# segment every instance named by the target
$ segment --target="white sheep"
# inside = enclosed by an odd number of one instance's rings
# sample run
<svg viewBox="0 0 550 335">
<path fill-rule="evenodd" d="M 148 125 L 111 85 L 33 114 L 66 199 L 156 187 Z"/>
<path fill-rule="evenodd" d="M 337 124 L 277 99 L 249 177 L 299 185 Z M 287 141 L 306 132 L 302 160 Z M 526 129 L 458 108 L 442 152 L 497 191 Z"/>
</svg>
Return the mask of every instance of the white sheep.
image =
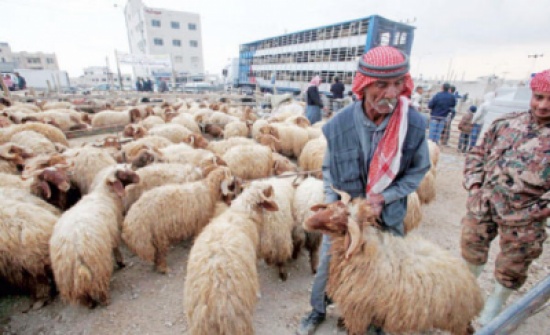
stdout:
<svg viewBox="0 0 550 335">
<path fill-rule="evenodd" d="M 227 165 L 235 176 L 244 179 L 255 179 L 268 177 L 272 175 L 274 164 L 272 152 L 270 148 L 258 144 L 254 145 L 235 146 L 228 150 L 222 157 L 222 159 Z"/>
<path fill-rule="evenodd" d="M 233 121 L 225 125 L 225 126 L 223 135 L 225 140 L 226 139 L 233 137 L 248 137 L 250 132 L 249 128 L 245 122 L 239 121 Z"/>
<path fill-rule="evenodd" d="M 11 188 L 15 188 L 28 191 L 30 186 L 30 181 L 23 180 L 20 175 L 11 174 L 11 173 L 0 172 L 0 188 L 4 188 L 8 187 Z"/>
<path fill-rule="evenodd" d="M 168 184 L 176 184 L 190 182 L 199 180 L 203 177 L 201 169 L 189 164 L 165 163 L 167 164 L 153 164 L 140 169 L 136 171 L 140 179 L 139 183 L 127 187 L 126 192 L 126 196 L 124 200 L 125 208 L 127 211 L 136 200 L 145 192 L 156 187 Z"/>
<path fill-rule="evenodd" d="M 350 334 L 363 334 L 371 323 L 391 333 L 424 332 L 435 328 L 448 331 L 456 335 L 467 335 L 471 329 L 470 322 L 476 317 L 483 307 L 482 293 L 474 276 L 468 269 L 462 260 L 451 255 L 445 250 L 415 234 L 409 234 L 405 238 L 386 233 L 375 227 L 376 223 L 369 206 L 363 201 L 357 202 L 356 214 L 349 215 L 349 195 L 342 192 L 342 200 L 328 205 L 322 204 L 314 206 L 315 214 L 307 220 L 305 225 L 307 229 L 322 231 L 331 235 L 331 258 L 327 293 L 337 305 L 342 314 L 347 329 Z"/>
<path fill-rule="evenodd" d="M 224 196 L 229 194 L 229 185 L 234 181 L 228 167 L 218 167 L 209 173 L 204 180 L 189 183 L 166 185 L 154 188 L 142 194 L 129 210 L 122 226 L 122 237 L 128 247 L 143 260 L 154 262 L 156 270 L 165 274 L 168 270 L 166 262 L 167 251 L 170 244 L 197 235 L 213 216 L 216 202 Z"/>
<path fill-rule="evenodd" d="M 173 145 L 173 142 L 163 137 L 157 136 L 147 136 L 137 140 L 127 143 L 122 146 L 120 154 L 115 157 L 118 163 L 123 163 L 121 162 L 132 161 L 139 154 L 141 150 L 148 148 L 160 149 L 168 146 Z"/>
<path fill-rule="evenodd" d="M 50 281 L 51 275 L 50 271 L 49 242 L 54 226 L 58 220 L 58 216 L 43 208 L 27 202 L 20 202 L 15 199 L 8 198 L 0 196 L 2 204 L 0 208 L 0 276 L 13 285 L 20 288 L 30 290 L 35 301 L 33 310 L 42 306 L 50 299 L 51 286 Z"/>
<path fill-rule="evenodd" d="M 253 123 L 251 131 L 251 135 L 253 139 L 257 140 L 260 134 L 260 129 L 264 126 L 269 125 L 269 123 L 268 121 L 263 119 L 259 119 Z"/>
<path fill-rule="evenodd" d="M 193 116 L 189 114 L 184 113 L 177 116 L 170 120 L 170 123 L 182 125 L 194 133 L 200 134 L 201 132 L 199 127 L 197 123 L 193 118 Z"/>
<path fill-rule="evenodd" d="M 75 183 L 83 195 L 89 193 L 93 183 L 98 173 L 107 167 L 117 165 L 115 159 L 109 155 L 109 153 L 99 148 L 91 147 L 85 147 L 81 148 L 72 148 L 64 152 L 62 156 L 66 157 L 67 161 L 72 167 L 70 170 L 71 174 L 71 181 Z"/>
<path fill-rule="evenodd" d="M 13 125 L 7 128 L 1 129 L 0 136 L 0 144 L 3 143 L 8 142 L 13 135 L 19 132 L 24 131 L 34 131 L 40 133 L 46 137 L 52 142 L 61 144 L 67 147 L 70 146 L 65 135 L 59 128 L 46 124 L 31 122 L 27 123 L 18 125 Z"/>
<path fill-rule="evenodd" d="M 83 197 L 80 201 L 61 216 L 55 226 L 50 242 L 51 263 L 56 283 L 62 299 L 67 302 L 92 307 L 98 304 L 106 305 L 110 303 L 109 285 L 113 269 L 113 255 L 119 267 L 124 266 L 120 252 L 118 248 L 120 237 L 119 228 L 123 218 L 123 206 L 122 201 L 125 186 L 140 181 L 135 173 L 121 165 L 117 165 L 100 170 L 93 184 L 90 193 Z"/>
<path fill-rule="evenodd" d="M 150 129 L 155 126 L 165 124 L 165 122 L 161 117 L 154 115 L 150 115 L 152 116 L 149 116 L 142 121 L 141 120 L 140 125 L 144 126 L 146 129 Z"/>
<path fill-rule="evenodd" d="M 179 124 L 175 124 L 167 123 L 169 124 L 159 125 L 155 126 L 148 130 L 146 134 L 148 135 L 164 137 L 168 139 L 174 143 L 179 143 L 183 141 L 187 137 L 193 134 L 193 132 L 185 127 Z"/>
<path fill-rule="evenodd" d="M 136 108 L 128 111 L 120 111 L 108 110 L 102 111 L 97 113 L 93 116 L 91 125 L 95 128 L 98 127 L 104 127 L 125 126 L 131 123 L 137 122 L 140 118 L 139 112 Z"/>
<path fill-rule="evenodd" d="M 239 145 L 254 145 L 258 144 L 253 140 L 248 138 L 239 137 L 230 138 L 225 140 L 215 141 L 211 141 L 206 149 L 211 151 L 217 155 L 222 156 L 232 147 Z"/>
<path fill-rule="evenodd" d="M 194 335 L 205 334 L 231 334 L 254 335 L 253 316 L 259 293 L 259 282 L 256 264 L 260 242 L 260 235 L 264 213 L 278 209 L 272 198 L 273 193 L 271 185 L 257 181 L 250 184 L 238 198 L 233 201 L 230 208 L 210 223 L 197 238 L 190 252 L 184 289 L 184 308 L 190 333 Z"/>
<path fill-rule="evenodd" d="M 304 147 L 300 156 L 298 160 L 298 164 L 300 168 L 304 171 L 317 171 L 311 174 L 317 178 L 322 179 L 322 165 L 327 146 L 327 142 L 323 135 L 321 137 L 308 141 Z"/>
<path fill-rule="evenodd" d="M 281 153 L 289 157 L 299 157 L 304 147 L 309 140 L 308 133 L 306 129 L 290 124 L 272 123 L 261 128 L 259 132 L 272 135 L 281 141 Z"/>
<path fill-rule="evenodd" d="M 324 198 L 324 194 L 323 181 L 313 177 L 308 177 L 302 181 L 296 189 L 293 204 L 293 214 L 295 221 L 295 225 L 292 234 L 294 246 L 293 247 L 293 259 L 297 259 L 303 246 L 309 253 L 310 266 L 312 273 L 316 273 L 319 259 L 319 249 L 322 237 L 321 233 L 317 232 L 306 232 L 303 226 L 304 222 L 314 213 L 310 209 L 315 205 L 323 202 Z"/>
<path fill-rule="evenodd" d="M 53 154 L 58 152 L 56 147 L 53 142 L 52 142 L 42 134 L 32 131 L 23 131 L 15 134 L 11 137 L 10 142 L 25 148 L 29 149 L 34 155 L 47 154 Z"/>
</svg>

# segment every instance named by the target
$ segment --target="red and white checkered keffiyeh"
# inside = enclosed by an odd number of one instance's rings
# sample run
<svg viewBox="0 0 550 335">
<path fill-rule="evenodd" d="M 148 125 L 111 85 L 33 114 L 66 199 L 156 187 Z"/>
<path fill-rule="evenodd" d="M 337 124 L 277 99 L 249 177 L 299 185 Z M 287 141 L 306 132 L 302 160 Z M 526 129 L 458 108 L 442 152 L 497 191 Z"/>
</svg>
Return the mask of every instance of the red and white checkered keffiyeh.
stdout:
<svg viewBox="0 0 550 335">
<path fill-rule="evenodd" d="M 546 70 L 544 71 L 539 73 L 534 76 L 532 80 L 530 85 L 533 92 L 537 92 L 550 93 L 550 70 Z"/>
<path fill-rule="evenodd" d="M 370 164 L 366 190 L 367 196 L 371 194 L 381 194 L 392 182 L 398 173 L 401 161 L 403 144 L 407 133 L 408 123 L 408 115 L 409 99 L 414 85 L 406 66 L 390 70 L 385 70 L 367 69 L 373 76 L 368 76 L 357 70 L 352 89 L 358 98 L 362 99 L 365 87 L 381 79 L 383 74 L 386 78 L 394 72 L 397 73 L 397 77 L 403 76 L 403 72 L 408 71 L 404 76 L 405 85 L 400 95 L 398 104 L 393 112 L 382 137 L 376 149 L 372 160 Z M 404 64 L 406 60 L 403 54 L 398 50 L 392 47 L 386 46 L 381 46 L 372 49 L 363 55 L 362 61 L 372 67 L 381 67 L 395 65 Z M 381 77 L 375 75 L 379 73 Z"/>
</svg>

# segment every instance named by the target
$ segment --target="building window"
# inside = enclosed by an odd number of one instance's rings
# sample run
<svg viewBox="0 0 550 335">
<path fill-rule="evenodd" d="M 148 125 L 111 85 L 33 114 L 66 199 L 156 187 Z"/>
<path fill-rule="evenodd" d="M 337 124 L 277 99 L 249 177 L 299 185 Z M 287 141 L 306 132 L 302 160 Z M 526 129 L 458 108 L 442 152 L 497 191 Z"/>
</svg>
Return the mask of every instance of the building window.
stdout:
<svg viewBox="0 0 550 335">
<path fill-rule="evenodd" d="M 188 25 L 188 29 L 191 30 L 196 30 L 197 26 L 196 28 L 196 24 L 192 23 L 189 23 Z"/>
<path fill-rule="evenodd" d="M 155 27 L 161 27 L 161 23 L 160 20 L 155 20 L 154 18 L 151 22 L 152 26 Z"/>
<path fill-rule="evenodd" d="M 190 41 L 190 46 L 193 47 L 198 47 L 198 41 L 194 40 L 190 40 L 189 43 Z"/>
<path fill-rule="evenodd" d="M 171 28 L 174 29 L 180 29 L 180 24 L 181 23 L 172 21 L 171 24 Z"/>
<path fill-rule="evenodd" d="M 183 61 L 183 57 L 181 56 L 175 56 L 175 62 L 178 63 L 182 63 Z"/>
<path fill-rule="evenodd" d="M 47 65 L 48 64 L 54 64 L 54 59 L 50 58 L 46 58 Z"/>
<path fill-rule="evenodd" d="M 163 40 L 160 38 L 154 38 L 154 45 L 161 46 L 163 45 Z"/>
<path fill-rule="evenodd" d="M 41 62 L 40 58 L 27 58 L 27 62 L 31 64 L 40 64 Z"/>
<path fill-rule="evenodd" d="M 176 39 L 172 40 L 172 42 L 173 46 L 180 47 L 181 45 L 181 40 L 177 39 Z"/>
</svg>

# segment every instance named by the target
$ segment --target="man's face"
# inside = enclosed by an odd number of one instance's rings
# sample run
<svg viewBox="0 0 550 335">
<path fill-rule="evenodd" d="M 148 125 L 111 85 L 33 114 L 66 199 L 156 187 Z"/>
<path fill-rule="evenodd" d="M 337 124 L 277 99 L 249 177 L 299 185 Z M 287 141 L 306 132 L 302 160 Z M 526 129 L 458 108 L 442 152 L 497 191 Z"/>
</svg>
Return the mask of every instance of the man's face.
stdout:
<svg viewBox="0 0 550 335">
<path fill-rule="evenodd" d="M 540 92 L 533 92 L 532 97 L 530 103 L 530 107 L 533 114 L 537 120 L 539 124 L 546 124 L 550 123 L 550 93 Z"/>
<path fill-rule="evenodd" d="M 423 88 L 418 88 L 417 91 L 417 93 L 422 95 L 423 93 Z"/>
<path fill-rule="evenodd" d="M 380 79 L 364 88 L 364 95 L 367 106 L 367 108 L 372 109 L 381 114 L 388 114 L 392 112 L 396 105 L 398 100 L 397 100 L 404 88 L 404 77 L 398 77 L 400 78 L 386 79 Z"/>
</svg>

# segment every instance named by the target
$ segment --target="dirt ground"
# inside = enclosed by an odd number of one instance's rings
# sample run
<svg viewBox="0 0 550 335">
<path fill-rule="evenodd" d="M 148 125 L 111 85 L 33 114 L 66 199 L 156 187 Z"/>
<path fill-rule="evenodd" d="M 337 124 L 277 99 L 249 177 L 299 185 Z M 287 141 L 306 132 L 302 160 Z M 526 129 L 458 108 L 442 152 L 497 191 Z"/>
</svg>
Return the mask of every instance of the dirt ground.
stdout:
<svg viewBox="0 0 550 335">
<path fill-rule="evenodd" d="M 124 269 L 115 271 L 111 284 L 111 305 L 90 310 L 84 308 L 65 305 L 57 297 L 54 302 L 42 309 L 24 314 L 23 310 L 31 303 L 25 295 L 0 296 L 0 334 L 185 334 L 187 329 L 182 303 L 187 260 L 191 243 L 187 241 L 173 247 L 169 253 L 168 262 L 172 272 L 166 276 L 153 271 L 152 267 L 123 249 L 127 265 Z M 261 298 L 255 312 L 256 333 L 260 335 L 285 334 L 294 334 L 300 319 L 309 309 L 309 294 L 313 277 L 310 271 L 305 254 L 289 266 L 290 273 L 287 282 L 278 280 L 277 271 L 259 262 L 259 270 L 261 286 Z M 424 221 L 417 233 L 447 249 L 459 258 L 460 219 L 465 212 L 466 193 L 461 186 L 463 157 L 450 148 L 444 148 L 437 173 L 437 200 L 423 209 Z M 550 246 L 547 241 L 543 255 L 531 266 L 527 284 L 510 298 L 509 303 L 514 301 L 550 273 Z M 528 319 L 516 334 L 546 335 L 550 326 L 550 307 Z M 490 262 L 480 279 L 481 286 L 487 293 L 492 288 L 494 260 L 499 249 L 497 239 L 491 250 Z M 330 309 L 328 319 L 316 333 L 320 335 L 345 334 L 336 327 L 337 311 Z M 444 334 L 439 331 L 431 334 Z"/>
</svg>

